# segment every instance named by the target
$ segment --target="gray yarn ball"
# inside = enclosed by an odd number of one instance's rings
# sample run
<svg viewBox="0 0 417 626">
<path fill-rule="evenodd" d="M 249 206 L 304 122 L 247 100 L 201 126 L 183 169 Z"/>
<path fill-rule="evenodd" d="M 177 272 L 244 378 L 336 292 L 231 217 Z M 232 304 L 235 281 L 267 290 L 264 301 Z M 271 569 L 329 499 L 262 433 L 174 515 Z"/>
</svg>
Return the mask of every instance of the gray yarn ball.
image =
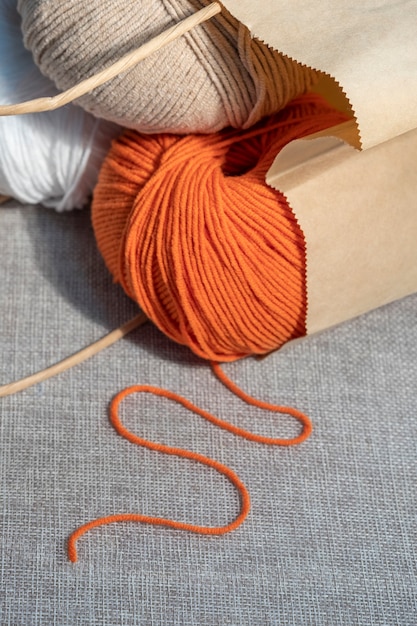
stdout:
<svg viewBox="0 0 417 626">
<path fill-rule="evenodd" d="M 135 67 L 78 100 L 80 106 L 97 116 L 146 133 L 167 132 L 187 133 L 194 132 L 214 132 L 229 125 L 238 128 L 249 127 L 265 115 L 278 111 L 293 98 L 309 89 L 316 77 L 315 72 L 292 61 L 250 36 L 248 29 L 223 9 L 221 13 L 143 61 Z M 37 66 L 61 90 L 65 90 L 104 68 L 173 24 L 208 4 L 208 0 L 69 0 L 18 0 L 25 45 L 32 53 Z"/>
</svg>

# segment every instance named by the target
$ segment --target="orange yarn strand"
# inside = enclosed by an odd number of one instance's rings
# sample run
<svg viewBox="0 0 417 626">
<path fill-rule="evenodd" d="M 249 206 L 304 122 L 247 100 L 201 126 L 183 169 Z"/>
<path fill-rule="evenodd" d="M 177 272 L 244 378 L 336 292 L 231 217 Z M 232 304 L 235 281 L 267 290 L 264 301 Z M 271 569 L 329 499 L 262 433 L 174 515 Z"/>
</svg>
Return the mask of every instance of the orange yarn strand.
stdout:
<svg viewBox="0 0 417 626">
<path fill-rule="evenodd" d="M 217 418 L 209 419 L 217 425 L 237 435 L 252 441 L 263 444 L 285 446 L 296 445 L 302 442 L 310 436 L 312 432 L 312 424 L 310 418 L 299 410 L 289 406 L 276 405 L 259 400 L 248 395 L 226 376 L 219 363 L 212 362 L 211 365 L 213 371 L 220 381 L 233 393 L 248 404 L 272 412 L 290 415 L 299 421 L 303 427 L 299 435 L 292 438 L 271 438 L 249 432 Z"/>
<path fill-rule="evenodd" d="M 224 464 L 198 453 L 150 441 L 132 433 L 122 423 L 119 416 L 119 405 L 128 396 L 134 393 L 149 393 L 166 398 L 179 404 L 215 425 L 241 437 L 260 443 L 271 445 L 293 445 L 301 442 L 311 434 L 312 426 L 308 417 L 302 413 L 290 407 L 279 406 L 260 401 L 247 395 L 228 379 L 217 363 L 212 363 L 212 368 L 214 372 L 223 383 L 243 400 L 261 408 L 280 413 L 287 413 L 295 417 L 302 423 L 303 429 L 300 435 L 291 439 L 271 438 L 252 433 L 227 422 L 198 407 L 185 398 L 167 390 L 148 385 L 137 385 L 129 387 L 118 393 L 110 404 L 110 420 L 118 434 L 135 444 L 152 450 L 198 462 L 214 469 L 228 478 L 237 490 L 240 496 L 240 511 L 236 518 L 231 522 L 223 526 L 215 527 L 202 526 L 168 519 L 138 514 L 117 514 L 96 519 L 83 525 L 71 534 L 68 543 L 68 557 L 73 562 L 77 562 L 77 551 L 76 544 L 80 537 L 90 530 L 102 526 L 119 522 L 136 522 L 163 526 L 205 535 L 220 535 L 233 531 L 241 525 L 249 513 L 250 509 L 250 497 L 247 489 L 236 473 Z"/>
<path fill-rule="evenodd" d="M 285 109 L 245 131 L 228 130 L 209 135 L 166 135 L 144 136 L 129 130 L 114 142 L 100 173 L 92 204 L 92 219 L 98 246 L 110 271 L 127 293 L 165 334 L 211 362 L 213 371 L 230 390 L 247 403 L 273 412 L 290 414 L 301 423 L 301 433 L 290 439 L 265 437 L 245 430 L 216 417 L 174 393 L 147 385 L 130 387 L 119 393 L 111 403 L 110 418 L 118 433 L 136 445 L 201 463 L 216 470 L 228 478 L 240 495 L 240 511 L 233 521 L 223 526 L 209 527 L 144 515 L 125 514 L 103 517 L 83 525 L 70 536 L 67 552 L 71 561 L 77 561 L 76 541 L 86 532 L 98 526 L 127 521 L 155 524 L 202 534 L 217 535 L 236 529 L 249 514 L 250 502 L 248 491 L 238 476 L 227 466 L 194 452 L 149 441 L 132 433 L 121 423 L 118 413 L 120 402 L 131 393 L 146 392 L 166 397 L 221 428 L 257 443 L 285 446 L 301 443 L 311 434 L 312 426 L 308 417 L 294 408 L 269 404 L 251 397 L 236 386 L 220 368 L 218 361 L 231 361 L 247 355 L 268 353 L 291 339 L 305 334 L 306 302 L 306 265 L 304 236 L 284 195 L 266 185 L 265 176 L 278 152 L 290 141 L 341 123 L 348 119 L 316 94 L 306 94 L 288 105 Z"/>
</svg>

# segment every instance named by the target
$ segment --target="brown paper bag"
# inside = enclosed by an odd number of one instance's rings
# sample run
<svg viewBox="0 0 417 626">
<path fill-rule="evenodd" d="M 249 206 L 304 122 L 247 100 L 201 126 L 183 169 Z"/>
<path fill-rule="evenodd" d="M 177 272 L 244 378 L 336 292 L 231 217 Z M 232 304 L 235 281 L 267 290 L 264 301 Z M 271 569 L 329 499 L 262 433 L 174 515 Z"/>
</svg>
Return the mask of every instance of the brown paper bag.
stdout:
<svg viewBox="0 0 417 626">
<path fill-rule="evenodd" d="M 353 110 L 359 132 L 351 125 L 348 144 L 338 138 L 321 136 L 292 142 L 279 154 L 267 176 L 267 182 L 285 193 L 306 237 L 307 259 L 307 334 L 315 332 L 417 291 L 417 0 L 402 3 L 368 0 L 353 5 L 345 0 L 309 2 L 302 0 L 287 2 L 283 0 L 224 0 L 223 5 L 251 30 L 252 34 L 291 58 L 328 74 L 318 88 L 333 103 L 342 108 Z"/>
</svg>

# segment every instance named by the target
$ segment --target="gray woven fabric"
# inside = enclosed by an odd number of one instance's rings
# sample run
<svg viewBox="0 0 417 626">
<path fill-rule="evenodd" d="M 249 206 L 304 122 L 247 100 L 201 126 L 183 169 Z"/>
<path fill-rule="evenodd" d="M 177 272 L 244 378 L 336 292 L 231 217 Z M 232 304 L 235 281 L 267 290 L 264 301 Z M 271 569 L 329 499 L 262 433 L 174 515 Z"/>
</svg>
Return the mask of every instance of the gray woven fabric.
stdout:
<svg viewBox="0 0 417 626">
<path fill-rule="evenodd" d="M 117 391 L 130 384 L 148 383 L 169 387 L 219 416 L 264 434 L 290 434 L 295 428 L 289 419 L 268 416 L 236 399 L 215 380 L 207 365 L 148 325 L 79 367 L 12 397 L 1 399 L 1 496 L 2 530 L 0 618 L 1 625 L 212 626 L 216 625 L 415 626 L 417 619 L 416 429 L 417 423 L 417 297 L 412 296 L 321 334 L 293 344 L 261 361 L 250 359 L 225 366 L 226 372 L 248 392 L 262 399 L 290 404 L 308 412 L 316 427 L 310 440 L 295 448 L 272 448 L 237 439 L 181 409 L 148 397 L 127 399 L 121 414 L 126 425 L 145 436 L 207 454 L 233 467 L 251 491 L 252 509 L 249 519 L 236 532 L 220 537 L 205 537 L 163 528 L 131 524 L 112 525 L 88 532 L 79 542 L 79 563 L 71 564 L 66 557 L 66 539 L 81 524 L 102 515 L 121 512 L 138 512 L 215 525 L 231 520 L 238 511 L 238 498 L 226 479 L 202 466 L 137 448 L 117 435 L 108 421 L 108 403 Z M 39 208 L 23 208 L 13 203 L 1 207 L 0 321 L 1 383 L 35 372 L 92 341 L 135 314 L 135 308 L 112 283 L 94 246 L 87 211 L 61 215 Z"/>
</svg>

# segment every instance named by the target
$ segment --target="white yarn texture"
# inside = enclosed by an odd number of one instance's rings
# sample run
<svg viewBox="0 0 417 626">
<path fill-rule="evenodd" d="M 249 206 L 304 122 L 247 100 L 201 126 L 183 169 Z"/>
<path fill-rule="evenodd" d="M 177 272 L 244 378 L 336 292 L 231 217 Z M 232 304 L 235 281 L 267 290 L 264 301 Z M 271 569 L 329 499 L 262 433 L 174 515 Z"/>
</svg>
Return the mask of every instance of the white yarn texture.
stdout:
<svg viewBox="0 0 417 626">
<path fill-rule="evenodd" d="M 121 130 L 113 124 L 95 118 L 79 107 L 69 105 L 52 112 L 6 117 L 0 117 L 0 194 L 13 197 L 24 203 L 40 204 L 60 210 L 80 208 L 86 204 L 96 183 L 99 169 L 110 146 L 111 140 Z M 25 49 L 15 0 L 0 0 L 0 103 L 9 104 L 57 93 L 54 84 L 42 75 L 34 63 L 31 54 Z"/>
<path fill-rule="evenodd" d="M 146 133 L 169 132 L 181 133 L 217 131 L 227 126 L 248 128 L 265 115 L 278 111 L 293 98 L 307 90 L 316 78 L 315 72 L 287 58 L 250 36 L 249 31 L 223 8 L 221 13 L 155 53 L 133 68 L 80 99 L 79 104 L 97 116 Z M 42 72 L 52 80 L 60 90 L 64 90 L 91 76 L 175 23 L 209 4 L 209 0 L 18 0 L 25 42 Z"/>
</svg>

